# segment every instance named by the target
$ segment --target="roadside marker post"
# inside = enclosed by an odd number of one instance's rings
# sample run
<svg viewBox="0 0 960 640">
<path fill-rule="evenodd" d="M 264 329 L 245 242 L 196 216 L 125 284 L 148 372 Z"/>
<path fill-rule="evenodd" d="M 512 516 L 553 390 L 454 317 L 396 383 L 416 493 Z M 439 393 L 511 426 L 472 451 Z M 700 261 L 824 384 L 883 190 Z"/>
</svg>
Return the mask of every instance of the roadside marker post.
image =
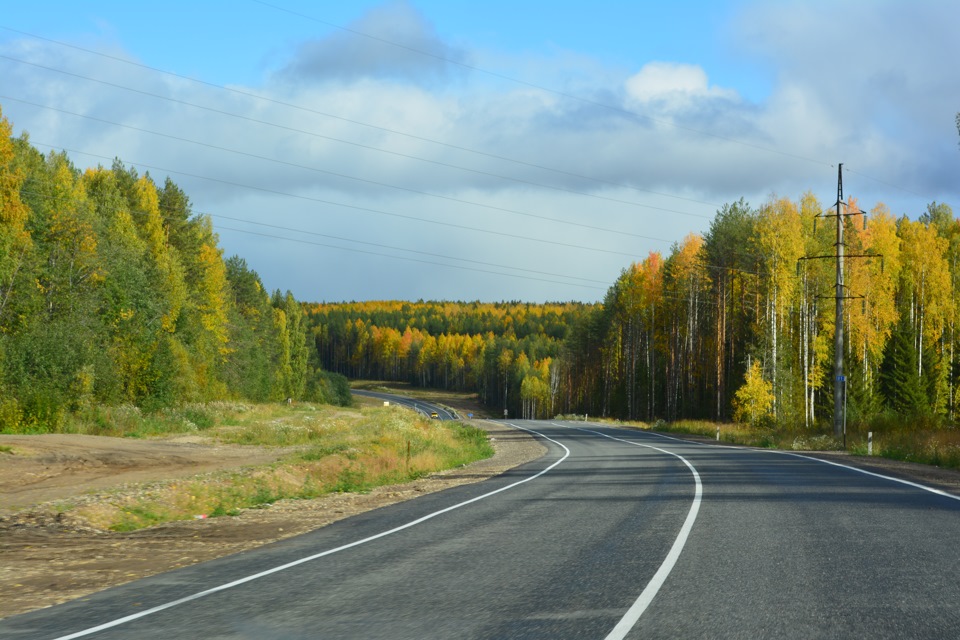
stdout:
<svg viewBox="0 0 960 640">
<path fill-rule="evenodd" d="M 872 456 L 872 432 L 868 432 L 868 456 Z"/>
</svg>

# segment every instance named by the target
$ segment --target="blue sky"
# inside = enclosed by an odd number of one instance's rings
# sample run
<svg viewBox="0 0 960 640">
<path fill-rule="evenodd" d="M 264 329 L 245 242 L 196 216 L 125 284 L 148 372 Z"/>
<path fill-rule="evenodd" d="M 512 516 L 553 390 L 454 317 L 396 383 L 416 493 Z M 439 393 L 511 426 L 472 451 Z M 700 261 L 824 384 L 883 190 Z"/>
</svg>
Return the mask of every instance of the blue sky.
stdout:
<svg viewBox="0 0 960 640">
<path fill-rule="evenodd" d="M 78 167 L 108 164 L 115 155 L 162 181 L 168 174 L 190 194 L 196 211 L 210 214 L 227 255 L 237 253 L 261 274 L 268 288 L 290 289 L 303 300 L 424 299 L 598 300 L 622 269 L 654 249 L 665 253 L 689 232 L 704 233 L 719 206 L 743 197 L 756 207 L 774 194 L 795 199 L 810 189 L 828 206 L 835 194 L 836 162 L 846 162 L 845 190 L 869 208 L 882 201 L 895 213 L 916 217 L 934 199 L 960 208 L 960 151 L 954 118 L 960 104 L 954 61 L 960 59 L 960 3 L 932 1 L 913 4 L 861 0 L 833 2 L 453 2 L 405 0 L 326 3 L 242 0 L 237 2 L 166 2 L 161 9 L 128 3 L 18 3 L 5 7 L 0 23 L 0 104 L 6 117 L 41 149 L 66 149 Z"/>
</svg>

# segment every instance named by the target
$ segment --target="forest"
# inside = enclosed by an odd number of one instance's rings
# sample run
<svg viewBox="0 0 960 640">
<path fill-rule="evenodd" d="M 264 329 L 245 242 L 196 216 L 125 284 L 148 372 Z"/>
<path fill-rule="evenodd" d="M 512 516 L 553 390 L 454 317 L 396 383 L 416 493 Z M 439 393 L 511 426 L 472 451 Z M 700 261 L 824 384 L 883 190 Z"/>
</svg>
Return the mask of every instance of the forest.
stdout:
<svg viewBox="0 0 960 640">
<path fill-rule="evenodd" d="M 622 272 L 599 307 L 570 333 L 558 373 L 578 408 L 627 418 L 656 419 L 707 418 L 810 428 L 832 417 L 833 353 L 835 322 L 835 260 L 805 258 L 834 255 L 836 221 L 809 192 L 797 201 L 773 197 L 755 210 L 742 201 L 722 207 L 704 237 L 691 235 L 673 247 L 666 258 L 655 252 Z M 926 419 L 938 424 L 953 420 L 956 411 L 957 353 L 957 283 L 960 276 L 960 227 L 948 205 L 933 203 L 914 222 L 906 216 L 894 217 L 882 203 L 858 216 L 843 216 L 845 252 L 843 324 L 849 419 L 866 422 L 883 415 Z M 844 210 L 860 212 L 855 199 Z"/>
<path fill-rule="evenodd" d="M 349 377 L 408 382 L 417 386 L 476 391 L 484 404 L 495 409 L 508 408 L 512 415 L 549 416 L 556 390 L 550 388 L 555 359 L 559 356 L 567 332 L 593 305 L 574 302 L 538 304 L 515 302 L 490 303 L 373 301 L 335 304 L 305 304 L 307 320 L 320 361 L 326 369 Z"/>
<path fill-rule="evenodd" d="M 401 380 L 422 386 L 476 390 L 485 404 L 517 416 L 542 418 L 571 413 L 644 420 L 704 419 L 809 428 L 828 424 L 832 416 L 832 376 L 835 315 L 835 262 L 807 257 L 833 255 L 837 235 L 828 210 L 809 192 L 796 201 L 775 196 L 755 209 L 742 200 L 721 207 L 704 237 L 692 234 L 672 247 L 666 257 L 656 252 L 624 269 L 600 304 L 381 302 L 306 305 L 306 314 L 315 346 L 324 367 L 351 377 Z M 849 420 L 866 422 L 882 416 L 927 420 L 929 424 L 948 424 L 957 410 L 957 287 L 960 276 L 960 226 L 948 204 L 931 203 L 916 221 L 892 215 L 882 203 L 858 216 L 843 216 L 846 252 L 852 257 L 845 260 L 843 321 Z M 844 211 L 860 211 L 857 201 L 850 199 Z"/>
<path fill-rule="evenodd" d="M 117 160 L 112 167 L 78 171 L 63 153 L 42 154 L 30 145 L 27 135 L 13 138 L 11 124 L 0 113 L 0 431 L 57 430 L 71 413 L 95 412 L 96 406 L 129 404 L 148 410 L 185 403 L 227 399 L 262 401 L 308 398 L 333 402 L 350 402 L 346 381 L 319 370 L 306 341 L 307 333 L 302 306 L 290 293 L 266 292 L 258 275 L 238 256 L 225 259 L 209 219 L 192 213 L 188 196 L 168 178 L 162 186 Z"/>
</svg>

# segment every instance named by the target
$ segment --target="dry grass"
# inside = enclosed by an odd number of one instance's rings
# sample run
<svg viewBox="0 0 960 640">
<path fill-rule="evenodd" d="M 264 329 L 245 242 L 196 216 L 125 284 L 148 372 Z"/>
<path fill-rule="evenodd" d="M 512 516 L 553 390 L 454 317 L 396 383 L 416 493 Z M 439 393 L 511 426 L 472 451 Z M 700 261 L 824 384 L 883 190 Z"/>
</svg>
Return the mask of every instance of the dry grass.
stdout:
<svg viewBox="0 0 960 640">
<path fill-rule="evenodd" d="M 897 417 L 885 416 L 870 424 L 850 425 L 846 439 L 846 450 L 856 455 L 868 455 L 868 433 L 873 432 L 872 455 L 889 459 L 927 464 L 943 468 L 960 469 L 960 430 L 948 427 L 937 427 L 925 422 L 916 422 Z M 696 435 L 715 439 L 719 429 L 720 441 L 740 445 L 798 451 L 844 451 L 844 440 L 833 436 L 832 430 L 822 428 L 802 429 L 753 427 L 743 424 L 688 420 L 672 422 L 658 421 L 652 424 L 636 422 L 619 424 L 661 432 Z"/>
<path fill-rule="evenodd" d="M 366 491 L 376 486 L 402 482 L 487 457 L 494 453 L 481 430 L 456 423 L 431 421 L 401 407 L 383 407 L 346 410 L 337 407 L 301 405 L 244 405 L 241 410 L 220 408 L 202 435 L 210 440 L 223 443 L 292 448 L 292 452 L 276 464 L 234 472 L 222 472 L 174 482 L 159 483 L 116 494 L 107 500 L 74 507 L 62 506 L 99 528 L 126 531 L 175 520 L 236 514 L 241 509 L 263 507 L 282 499 L 309 499 L 331 492 Z"/>
</svg>

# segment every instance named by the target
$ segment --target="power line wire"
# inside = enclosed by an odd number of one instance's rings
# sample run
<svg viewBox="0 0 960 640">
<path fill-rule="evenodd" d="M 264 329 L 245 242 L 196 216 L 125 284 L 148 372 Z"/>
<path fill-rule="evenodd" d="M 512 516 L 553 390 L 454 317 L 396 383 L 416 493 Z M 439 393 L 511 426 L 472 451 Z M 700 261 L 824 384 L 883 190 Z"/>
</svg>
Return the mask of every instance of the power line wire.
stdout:
<svg viewBox="0 0 960 640">
<path fill-rule="evenodd" d="M 374 185 L 478 207 L 547 221 L 558 224 L 562 224 L 620 235 L 626 235 L 644 239 L 668 242 L 668 240 L 625 231 L 559 219 L 503 207 L 470 201 L 463 199 L 390 184 L 365 178 L 358 177 L 238 150 L 117 122 L 73 112 L 58 108 L 0 94 L 0 99 L 9 100 L 36 107 L 148 134 L 274 163 Z"/>
<path fill-rule="evenodd" d="M 282 226 L 198 210 L 191 209 L 190 213 L 195 216 L 217 218 L 285 231 L 310 235 L 375 247 L 464 262 L 497 268 L 507 269 L 535 274 L 599 284 L 606 285 L 607 281 L 555 273 L 452 256 L 388 245 L 321 233 L 304 229 Z M 294 241 L 298 240 L 237 229 L 218 225 L 217 230 L 223 229 L 274 238 Z M 54 200 L 53 196 L 28 189 L 23 189 L 20 193 L 43 199 Z M 372 252 L 362 252 L 368 254 L 391 258 L 406 259 L 401 257 L 388 254 Z M 337 248 L 346 251 L 355 251 L 348 247 L 339 247 L 334 245 L 318 244 L 318 246 Z M 165 221 L 169 222 L 173 220 L 171 216 L 160 216 Z M 440 263 L 427 262 L 433 264 L 462 268 L 455 265 L 444 265 Z M 497 273 L 489 271 L 480 270 L 485 273 Z M 549 280 L 543 280 L 547 282 L 556 282 Z"/>
<path fill-rule="evenodd" d="M 707 131 L 678 124 L 672 121 L 663 120 L 604 103 L 515 78 L 433 53 L 425 51 L 327 21 L 260 0 L 251 0 L 256 3 L 279 11 L 317 22 L 336 29 L 425 56 L 430 57 L 474 71 L 590 105 L 621 113 L 636 118 L 644 119 L 656 124 L 664 125 L 760 150 L 834 168 L 834 164 L 813 158 L 751 143 Z M 869 175 L 853 171 L 848 166 L 848 171 L 874 181 L 920 197 L 926 196 L 909 189 Z"/>
<path fill-rule="evenodd" d="M 923 198 L 928 197 L 924 195 L 909 189 L 862 173 L 849 168 L 845 162 L 844 167 L 848 173 L 852 173 L 873 181 L 910 194 Z"/>
<path fill-rule="evenodd" d="M 196 215 L 207 215 L 214 218 L 224 219 L 297 233 L 300 233 L 387 249 L 412 253 L 444 259 L 455 260 L 475 264 L 499 268 L 509 269 L 542 275 L 607 285 L 606 281 L 567 275 L 487 262 L 417 250 L 398 247 L 315 232 L 301 229 L 263 223 L 219 214 L 207 213 L 197 211 Z M 386 254 L 372 254 L 390 257 L 397 257 Z M 230 229 L 234 231 L 244 231 L 237 229 Z M 352 250 L 347 248 L 343 250 Z"/>
<path fill-rule="evenodd" d="M 49 38 L 0 24 L 0 29 L 116 61 L 125 64 L 262 101 L 425 142 L 482 156 L 598 183 L 715 207 L 720 204 L 642 188 L 627 184 L 584 175 L 486 152 L 352 119 L 235 88 L 191 77 L 101 52 Z M 579 97 L 438 56 L 380 38 L 257 0 L 252 0 L 265 6 L 313 20 L 319 23 L 421 54 L 433 57 L 477 71 L 544 91 L 614 110 L 618 110 L 638 118 L 646 118 L 653 122 L 701 133 L 763 150 L 775 152 L 831 167 L 835 165 L 809 158 L 754 145 L 733 139 L 685 127 Z M 848 172 L 922 198 L 930 197 L 900 185 L 853 170 L 848 167 Z M 354 142 L 333 138 L 328 138 L 342 143 L 366 147 Z M 437 162 L 415 156 L 407 156 L 427 162 Z M 625 201 L 636 206 L 649 206 L 644 204 Z M 372 148 L 385 153 L 395 153 L 388 150 Z M 25 64 L 30 62 L 7 58 Z M 68 73 L 61 70 L 48 68 L 53 71 Z M 97 79 L 85 78 L 98 83 Z M 593 197 L 599 197 L 592 194 L 584 194 Z M 467 171 L 472 169 L 457 167 Z M 686 215 L 697 215 L 677 212 Z"/>
<path fill-rule="evenodd" d="M 722 205 L 693 198 L 646 189 L 623 183 L 584 175 L 556 168 L 516 159 L 445 142 L 430 138 L 356 120 L 235 88 L 194 78 L 104 53 L 0 25 L 2 29 L 61 46 L 70 48 L 162 74 L 262 101 L 345 122 L 441 146 L 519 165 L 551 172 L 561 175 L 640 192 L 716 207 Z M 355 143 L 339 140 L 348 144 Z"/>
<path fill-rule="evenodd" d="M 360 249 L 344 247 L 300 239 L 290 238 L 246 230 L 220 226 L 218 229 L 233 231 L 253 235 L 334 249 L 407 261 L 430 265 L 490 274 L 527 280 L 557 284 L 565 286 L 574 286 L 604 291 L 607 287 L 598 287 L 594 285 L 582 284 L 574 282 L 563 282 L 528 276 L 493 271 L 471 267 L 442 263 L 400 256 L 394 256 Z"/>
<path fill-rule="evenodd" d="M 549 276 L 602 284 L 606 284 L 606 281 L 567 275 L 481 261 L 458 257 L 387 245 L 326 234 L 298 228 L 270 224 L 219 214 L 191 209 L 190 214 L 198 216 L 205 216 L 235 221 L 264 227 L 344 241 L 359 244 L 441 258 L 454 260 L 498 268 L 503 268 Z M 408 260 L 407 258 L 386 254 L 356 250 L 350 248 L 316 243 L 310 243 L 347 251 L 355 251 L 384 257 Z M 299 240 L 227 227 L 218 226 L 217 228 L 267 237 L 298 242 L 307 242 Z M 701 263 L 702 268 L 720 270 L 729 270 L 756 275 L 756 273 L 735 268 L 718 266 Z M 27 189 L 21 192 L 51 200 L 51 196 Z M 440 263 L 424 262 L 428 264 L 433 264 L 469 270 L 473 269 Z M 573 283 L 565 283 L 535 278 L 531 279 L 560 284 L 574 284 L 578 286 L 590 286 Z M 160 216 L 165 220 L 169 221 L 174 218 L 168 216 Z M 520 278 L 524 277 L 511 274 L 498 274 Z M 32 143 L 52 148 L 50 144 Z M 477 270 L 484 273 L 498 273 L 484 270 Z M 104 156 L 94 156 L 96 157 L 107 158 Z"/>
<path fill-rule="evenodd" d="M 596 247 L 583 246 L 540 238 L 485 229 L 380 210 L 373 208 L 339 202 L 299 194 L 295 194 L 185 172 L 134 161 L 128 161 L 133 165 L 162 172 L 194 178 L 240 188 L 312 202 L 345 208 L 370 213 L 470 231 L 573 249 L 624 256 L 635 258 L 635 254 Z M 60 147 L 56 145 L 31 140 L 31 144 L 84 155 L 109 161 L 113 158 L 80 150 Z"/>
</svg>

